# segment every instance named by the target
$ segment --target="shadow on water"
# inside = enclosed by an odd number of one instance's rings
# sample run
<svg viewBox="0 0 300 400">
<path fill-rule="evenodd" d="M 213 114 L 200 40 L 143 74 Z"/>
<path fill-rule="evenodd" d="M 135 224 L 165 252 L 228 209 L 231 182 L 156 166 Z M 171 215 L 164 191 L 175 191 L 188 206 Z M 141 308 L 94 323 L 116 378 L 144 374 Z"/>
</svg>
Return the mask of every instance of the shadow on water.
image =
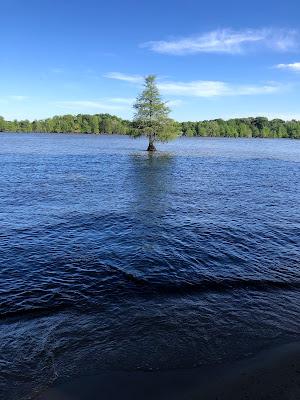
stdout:
<svg viewBox="0 0 300 400">
<path fill-rule="evenodd" d="M 152 274 L 158 268 L 160 269 L 162 265 L 163 250 L 166 244 L 166 221 L 170 205 L 170 195 L 173 189 L 174 179 L 172 171 L 175 161 L 174 156 L 168 153 L 158 152 L 154 154 L 150 154 L 146 153 L 133 154 L 129 155 L 129 167 L 127 183 L 131 198 L 127 212 L 127 230 L 128 234 L 123 235 L 122 248 L 116 249 L 116 252 L 126 254 L 126 266 L 122 260 L 119 266 L 127 273 L 129 272 L 136 277 Z"/>
<path fill-rule="evenodd" d="M 143 221 L 151 221 L 151 219 L 163 216 L 167 205 L 167 198 L 172 188 L 172 167 L 175 161 L 174 157 L 172 154 L 164 152 L 158 152 L 154 154 L 145 152 L 144 154 L 134 154 L 130 155 L 131 167 L 130 181 L 129 183 L 133 191 L 134 200 L 133 203 L 135 211 L 142 220 Z"/>
</svg>

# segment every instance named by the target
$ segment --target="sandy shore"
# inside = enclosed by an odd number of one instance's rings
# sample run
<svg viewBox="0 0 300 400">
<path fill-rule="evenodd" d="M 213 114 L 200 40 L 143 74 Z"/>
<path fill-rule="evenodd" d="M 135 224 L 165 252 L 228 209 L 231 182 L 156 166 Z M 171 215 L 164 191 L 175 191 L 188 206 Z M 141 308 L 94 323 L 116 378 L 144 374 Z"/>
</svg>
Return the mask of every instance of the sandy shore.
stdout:
<svg viewBox="0 0 300 400">
<path fill-rule="evenodd" d="M 56 385 L 37 398 L 41 400 L 138 400 L 162 399 L 171 400 L 266 400 L 300 400 L 300 342 L 286 345 L 270 350 L 262 352 L 254 357 L 228 365 L 209 369 L 205 368 L 199 368 L 191 370 L 148 372 L 107 372 L 93 376 L 79 378 L 70 382 Z"/>
</svg>

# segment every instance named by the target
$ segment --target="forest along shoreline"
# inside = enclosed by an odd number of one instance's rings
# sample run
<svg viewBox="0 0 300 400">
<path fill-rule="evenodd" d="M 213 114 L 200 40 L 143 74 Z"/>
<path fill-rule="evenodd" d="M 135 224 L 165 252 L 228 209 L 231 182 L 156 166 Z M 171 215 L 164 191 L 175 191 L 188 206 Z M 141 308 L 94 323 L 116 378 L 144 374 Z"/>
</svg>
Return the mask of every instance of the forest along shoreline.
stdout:
<svg viewBox="0 0 300 400">
<path fill-rule="evenodd" d="M 281 138 L 300 139 L 300 121 L 295 120 L 287 121 L 276 119 L 269 120 L 264 117 L 250 117 L 248 118 L 238 118 L 227 120 L 220 119 L 190 122 L 176 122 L 179 130 L 183 136 L 198 137 L 216 137 L 269 138 Z M 132 131 L 132 122 L 109 114 L 80 114 L 76 115 L 71 115 L 55 116 L 52 118 L 31 121 L 27 120 L 17 120 L 9 121 L 0 116 L 0 132 L 49 133 L 71 133 L 94 134 L 112 134 L 135 135 Z"/>
</svg>

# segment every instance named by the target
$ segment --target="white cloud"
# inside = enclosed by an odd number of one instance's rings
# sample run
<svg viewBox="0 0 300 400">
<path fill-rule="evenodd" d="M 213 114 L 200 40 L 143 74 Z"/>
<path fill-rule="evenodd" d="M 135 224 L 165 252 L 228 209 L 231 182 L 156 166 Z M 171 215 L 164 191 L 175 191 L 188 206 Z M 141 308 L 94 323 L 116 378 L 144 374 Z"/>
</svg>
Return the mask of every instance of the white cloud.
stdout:
<svg viewBox="0 0 300 400">
<path fill-rule="evenodd" d="M 65 71 L 64 70 L 63 68 L 55 67 L 53 68 L 51 68 L 50 71 L 51 73 L 56 74 L 61 74 Z"/>
<path fill-rule="evenodd" d="M 297 72 L 300 72 L 300 62 L 294 62 L 296 63 L 282 64 L 277 64 L 275 67 L 279 69 L 285 69 Z"/>
<path fill-rule="evenodd" d="M 121 110 L 125 108 L 123 106 L 115 105 L 107 103 L 101 101 L 79 100 L 77 101 L 60 101 L 55 103 L 57 107 L 73 110 L 84 109 L 82 108 L 89 109 L 93 109 L 109 111 L 112 111 Z"/>
<path fill-rule="evenodd" d="M 135 99 L 133 98 L 107 98 L 107 101 L 114 103 L 125 104 L 129 104 L 129 105 L 135 102 Z"/>
<path fill-rule="evenodd" d="M 109 72 L 104 75 L 104 77 L 112 79 L 120 80 L 129 82 L 134 83 L 141 83 L 144 81 L 144 77 L 140 75 L 131 75 L 118 72 Z"/>
<path fill-rule="evenodd" d="M 7 97 L 11 100 L 18 101 L 23 101 L 28 99 L 28 96 L 18 95 L 11 95 Z"/>
<path fill-rule="evenodd" d="M 298 120 L 299 122 L 300 118 L 300 113 L 287 113 L 281 112 L 275 113 L 271 113 L 265 112 L 267 113 L 261 113 L 261 115 L 263 115 L 267 117 L 269 119 L 281 119 L 285 121 Z"/>
<path fill-rule="evenodd" d="M 167 105 L 171 107 L 176 107 L 181 106 L 184 102 L 182 100 L 178 99 L 174 99 L 174 100 L 167 101 Z"/>
<path fill-rule="evenodd" d="M 199 81 L 183 82 L 162 82 L 158 84 L 159 89 L 165 94 L 186 96 L 205 97 L 225 96 L 242 95 L 247 95 L 268 94 L 278 92 L 281 88 L 281 86 L 276 84 L 252 85 L 235 85 L 220 81 Z"/>
<path fill-rule="evenodd" d="M 227 53 L 231 54 L 242 53 L 248 48 L 259 47 L 265 47 L 280 51 L 286 51 L 296 47 L 296 43 L 297 32 L 292 30 L 258 29 L 250 29 L 238 31 L 230 29 L 222 29 L 209 32 L 195 36 L 172 40 L 151 41 L 142 44 L 142 47 L 150 48 L 152 51 L 165 54 L 180 55 L 200 53 Z"/>
<path fill-rule="evenodd" d="M 238 85 L 220 81 L 209 81 L 199 80 L 186 82 L 166 80 L 159 78 L 158 81 L 158 87 L 163 94 L 178 96 L 207 97 L 223 96 L 246 95 L 271 94 L 287 88 L 287 87 L 274 82 L 258 85 L 244 84 Z M 145 79 L 141 75 L 125 75 L 128 81 L 136 84 Z M 123 73 L 117 72 L 113 75 L 110 73 L 105 75 L 112 79 L 123 80 Z M 131 77 L 139 77 L 141 78 L 137 81 L 132 80 Z M 172 100 L 178 103 L 172 105 L 178 105 L 180 100 Z M 127 102 L 127 100 L 120 99 L 122 100 L 118 102 Z M 132 103 L 135 99 L 131 99 L 128 104 Z M 119 98 L 114 100 L 120 100 Z"/>
</svg>

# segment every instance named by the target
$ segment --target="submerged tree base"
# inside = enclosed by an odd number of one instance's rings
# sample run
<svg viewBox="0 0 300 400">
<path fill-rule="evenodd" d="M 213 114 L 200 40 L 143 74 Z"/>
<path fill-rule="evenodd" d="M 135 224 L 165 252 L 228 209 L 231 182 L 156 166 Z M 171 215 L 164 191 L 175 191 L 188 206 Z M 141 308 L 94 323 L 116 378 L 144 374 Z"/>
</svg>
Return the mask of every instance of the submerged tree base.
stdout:
<svg viewBox="0 0 300 400">
<path fill-rule="evenodd" d="M 153 143 L 149 143 L 147 150 L 147 151 L 152 152 L 156 151 L 156 148 Z"/>
</svg>

